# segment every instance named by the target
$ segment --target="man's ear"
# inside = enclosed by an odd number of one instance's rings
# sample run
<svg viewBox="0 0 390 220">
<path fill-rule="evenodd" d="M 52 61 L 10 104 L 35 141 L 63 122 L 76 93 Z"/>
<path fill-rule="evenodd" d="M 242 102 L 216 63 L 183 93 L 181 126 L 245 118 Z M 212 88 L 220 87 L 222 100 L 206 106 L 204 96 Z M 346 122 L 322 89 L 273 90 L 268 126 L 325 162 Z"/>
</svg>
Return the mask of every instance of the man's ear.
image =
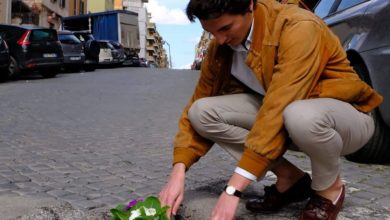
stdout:
<svg viewBox="0 0 390 220">
<path fill-rule="evenodd" d="M 250 0 L 250 4 L 248 10 L 248 12 L 252 13 L 253 11 L 253 0 Z"/>
</svg>

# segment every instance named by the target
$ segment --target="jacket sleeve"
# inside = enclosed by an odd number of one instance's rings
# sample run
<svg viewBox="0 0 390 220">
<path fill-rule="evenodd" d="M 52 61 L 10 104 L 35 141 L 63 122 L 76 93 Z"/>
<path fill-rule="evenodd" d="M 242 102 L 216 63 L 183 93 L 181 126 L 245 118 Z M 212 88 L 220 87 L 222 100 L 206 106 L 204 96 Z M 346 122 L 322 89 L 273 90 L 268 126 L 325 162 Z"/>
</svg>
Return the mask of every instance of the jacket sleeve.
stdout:
<svg viewBox="0 0 390 220">
<path fill-rule="evenodd" d="M 192 127 L 188 117 L 188 111 L 193 103 L 197 100 L 201 98 L 211 96 L 213 92 L 214 82 L 215 76 L 210 67 L 210 58 L 214 52 L 216 46 L 211 43 L 206 56 L 202 64 L 200 77 L 193 94 L 189 102 L 184 109 L 180 118 L 179 123 L 179 130 L 176 136 L 174 141 L 173 164 L 180 162 L 184 163 L 188 170 L 192 164 L 199 160 L 199 158 L 207 153 L 213 143 L 209 140 L 204 138 L 198 134 Z"/>
<path fill-rule="evenodd" d="M 256 118 L 256 120 L 249 134 L 245 143 L 246 148 L 239 162 L 238 166 L 250 172 L 258 177 L 263 173 L 270 164 L 272 160 L 275 160 L 285 152 L 285 144 L 287 136 L 284 126 L 282 114 L 287 105 L 294 101 L 307 98 L 312 86 L 318 79 L 320 74 L 323 70 L 328 58 L 326 53 L 322 27 L 314 21 L 305 21 L 297 22 L 293 24 L 287 24 L 280 37 L 277 59 L 277 64 L 274 66 L 272 78 L 263 100 L 263 104 Z"/>
</svg>

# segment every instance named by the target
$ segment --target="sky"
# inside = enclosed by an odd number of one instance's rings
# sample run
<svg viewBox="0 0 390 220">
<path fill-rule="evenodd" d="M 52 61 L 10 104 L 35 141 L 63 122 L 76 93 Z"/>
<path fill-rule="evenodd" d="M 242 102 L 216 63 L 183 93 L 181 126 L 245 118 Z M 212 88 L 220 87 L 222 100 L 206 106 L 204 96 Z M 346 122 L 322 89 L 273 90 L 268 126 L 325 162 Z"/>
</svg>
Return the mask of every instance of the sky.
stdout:
<svg viewBox="0 0 390 220">
<path fill-rule="evenodd" d="M 194 59 L 195 53 L 195 47 L 199 40 L 202 33 L 202 29 L 199 22 L 191 23 L 190 22 L 185 14 L 185 10 L 188 0 L 149 0 L 147 4 L 145 4 L 147 9 L 152 15 L 152 22 L 156 23 L 157 30 L 164 40 L 169 42 L 173 69 L 189 69 Z M 168 55 L 169 57 L 169 46 L 164 45 Z"/>
</svg>

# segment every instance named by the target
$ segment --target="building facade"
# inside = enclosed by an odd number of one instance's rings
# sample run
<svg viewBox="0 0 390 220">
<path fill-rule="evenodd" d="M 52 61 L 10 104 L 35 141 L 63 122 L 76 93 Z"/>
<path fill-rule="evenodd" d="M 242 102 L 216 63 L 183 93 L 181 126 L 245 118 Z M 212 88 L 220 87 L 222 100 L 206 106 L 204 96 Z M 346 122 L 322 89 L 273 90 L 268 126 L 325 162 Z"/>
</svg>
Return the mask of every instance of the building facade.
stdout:
<svg viewBox="0 0 390 220">
<path fill-rule="evenodd" d="M 61 29 L 62 22 L 62 18 L 66 17 L 70 15 L 78 15 L 85 14 L 87 11 L 88 0 L 12 0 L 11 24 L 32 24 L 44 27 L 56 29 L 58 30 Z"/>
<path fill-rule="evenodd" d="M 199 70 L 201 66 L 201 64 L 205 56 L 206 56 L 207 50 L 209 44 L 213 38 L 212 34 L 206 31 L 203 31 L 200 40 L 196 46 L 195 49 L 195 58 L 193 63 L 191 67 L 191 69 L 194 69 Z"/>
<path fill-rule="evenodd" d="M 68 16 L 68 10 L 69 4 L 68 6 L 69 1 L 63 0 L 51 1 L 53 0 L 41 0 L 41 4 L 39 16 L 39 26 L 52 28 L 58 30 L 60 27 L 62 22 L 62 18 Z"/>
<path fill-rule="evenodd" d="M 69 1 L 68 16 L 82 15 L 88 13 L 87 8 L 88 10 L 88 0 L 71 0 Z M 94 0 L 89 0 L 92 1 Z"/>
<path fill-rule="evenodd" d="M 146 60 L 152 65 L 156 67 L 167 68 L 168 66 L 168 62 L 166 52 L 164 48 L 163 47 L 164 40 L 163 39 L 160 35 L 156 28 L 156 24 L 151 22 L 147 22 L 147 29 L 146 40 L 147 38 L 146 48 L 147 52 L 146 53 Z"/>
<path fill-rule="evenodd" d="M 11 9 L 12 1 L 10 0 L 1 0 L 0 3 L 0 24 L 7 24 L 11 23 Z"/>
<path fill-rule="evenodd" d="M 124 10 L 123 4 L 123 0 L 114 0 L 114 10 Z"/>
<path fill-rule="evenodd" d="M 91 13 L 102 12 L 114 10 L 114 0 L 90 0 L 91 1 L 90 4 L 87 5 L 87 12 Z M 91 2 L 93 1 L 93 3 Z"/>
</svg>

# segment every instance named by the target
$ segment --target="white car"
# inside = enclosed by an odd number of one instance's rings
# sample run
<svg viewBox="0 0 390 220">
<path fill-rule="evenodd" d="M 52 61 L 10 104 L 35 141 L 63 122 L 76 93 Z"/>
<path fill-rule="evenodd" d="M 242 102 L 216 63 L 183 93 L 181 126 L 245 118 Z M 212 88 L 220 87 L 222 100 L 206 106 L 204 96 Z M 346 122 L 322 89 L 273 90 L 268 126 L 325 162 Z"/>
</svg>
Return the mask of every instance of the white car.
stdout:
<svg viewBox="0 0 390 220">
<path fill-rule="evenodd" d="M 99 60 L 99 64 L 116 64 L 120 63 L 120 60 L 118 58 L 117 54 L 118 52 L 111 43 L 108 42 L 110 41 L 100 40 L 98 42 L 100 47 Z"/>
</svg>

